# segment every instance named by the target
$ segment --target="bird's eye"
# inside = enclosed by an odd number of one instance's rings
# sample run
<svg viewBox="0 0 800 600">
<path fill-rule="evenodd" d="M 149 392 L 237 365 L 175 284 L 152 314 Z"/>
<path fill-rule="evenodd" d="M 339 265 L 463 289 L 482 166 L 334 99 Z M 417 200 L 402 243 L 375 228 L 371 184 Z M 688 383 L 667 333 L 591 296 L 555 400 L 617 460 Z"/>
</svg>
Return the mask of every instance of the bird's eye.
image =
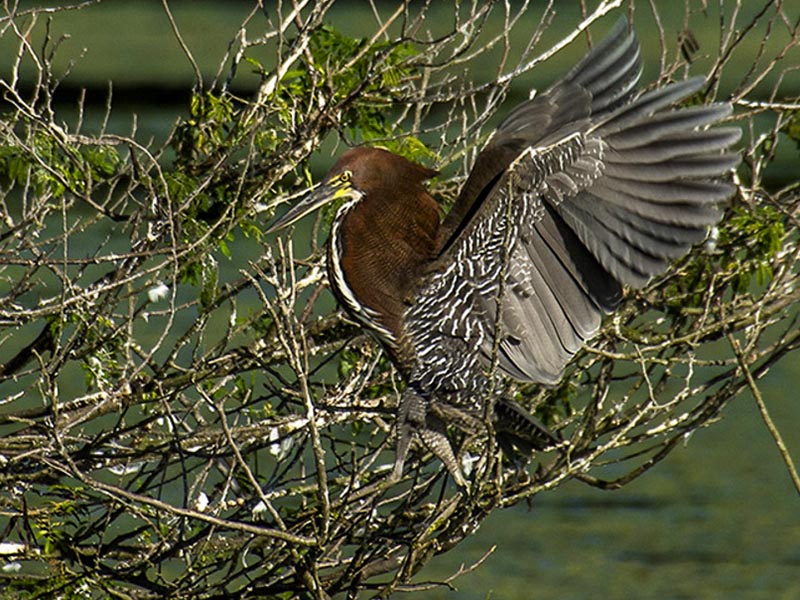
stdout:
<svg viewBox="0 0 800 600">
<path fill-rule="evenodd" d="M 338 179 L 340 183 L 348 183 L 351 179 L 352 175 L 352 171 L 347 170 L 342 172 L 342 173 L 338 175 Z"/>
</svg>

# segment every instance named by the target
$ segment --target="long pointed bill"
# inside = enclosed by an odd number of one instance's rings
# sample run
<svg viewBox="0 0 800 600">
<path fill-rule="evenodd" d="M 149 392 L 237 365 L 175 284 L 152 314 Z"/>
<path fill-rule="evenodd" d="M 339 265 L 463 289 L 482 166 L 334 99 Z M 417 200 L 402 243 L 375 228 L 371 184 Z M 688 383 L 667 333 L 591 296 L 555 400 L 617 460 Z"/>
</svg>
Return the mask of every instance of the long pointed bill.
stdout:
<svg viewBox="0 0 800 600">
<path fill-rule="evenodd" d="M 339 188 L 326 182 L 313 189 L 294 206 L 288 210 L 285 214 L 273 222 L 266 232 L 268 234 L 288 226 L 320 207 L 335 199 Z"/>
</svg>

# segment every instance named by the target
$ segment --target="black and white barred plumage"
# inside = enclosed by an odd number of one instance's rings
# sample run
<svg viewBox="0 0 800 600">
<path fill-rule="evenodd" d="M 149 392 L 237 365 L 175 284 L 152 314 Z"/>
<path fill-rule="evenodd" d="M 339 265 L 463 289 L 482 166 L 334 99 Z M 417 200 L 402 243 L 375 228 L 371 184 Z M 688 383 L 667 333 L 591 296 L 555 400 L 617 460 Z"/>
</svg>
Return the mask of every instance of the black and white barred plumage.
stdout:
<svg viewBox="0 0 800 600">
<path fill-rule="evenodd" d="M 542 95 L 513 109 L 482 153 L 455 209 L 442 228 L 449 233 L 448 243 L 405 314 L 405 322 L 417 360 L 410 379 L 429 394 L 426 403 L 445 401 L 477 416 L 482 414 L 488 382 L 483 378 L 494 357 L 500 371 L 516 380 L 556 384 L 569 360 L 599 329 L 602 315 L 615 309 L 621 298 L 621 286 L 640 287 L 706 236 L 707 228 L 721 218 L 720 204 L 734 193 L 733 185 L 717 180 L 739 163 L 738 154 L 724 151 L 740 137 L 739 128 L 706 128 L 731 113 L 729 103 L 674 109 L 673 104 L 703 89 L 705 79 L 695 78 L 637 95 L 640 62 L 638 43 L 623 21 L 564 79 Z M 461 206 L 478 202 L 479 208 Z"/>
</svg>

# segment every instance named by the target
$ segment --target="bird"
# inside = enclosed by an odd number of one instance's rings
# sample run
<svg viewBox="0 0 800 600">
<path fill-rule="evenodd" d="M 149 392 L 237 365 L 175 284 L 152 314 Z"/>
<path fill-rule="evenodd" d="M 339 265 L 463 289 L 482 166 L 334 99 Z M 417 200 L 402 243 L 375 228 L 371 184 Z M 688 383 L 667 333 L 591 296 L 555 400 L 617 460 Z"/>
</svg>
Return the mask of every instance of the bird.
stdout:
<svg viewBox="0 0 800 600">
<path fill-rule="evenodd" d="M 440 459 L 458 486 L 468 485 L 453 440 L 459 430 L 466 436 L 491 428 L 502 449 L 536 451 L 559 439 L 510 397 L 505 381 L 556 386 L 573 356 L 597 334 L 603 318 L 619 308 L 625 288 L 640 289 L 704 239 L 722 217 L 725 203 L 737 192 L 730 175 L 741 159 L 734 146 L 742 134 L 739 127 L 717 124 L 732 113 L 730 102 L 677 106 L 708 85 L 702 75 L 642 91 L 638 87 L 643 64 L 636 34 L 623 16 L 605 37 L 549 88 L 516 106 L 502 120 L 477 157 L 451 209 L 445 215 L 425 184 L 439 172 L 376 146 L 356 146 L 344 152 L 322 181 L 269 227 L 268 232 L 280 230 L 329 202 L 342 202 L 331 223 L 327 252 L 328 279 L 333 293 L 344 310 L 378 339 L 405 381 L 395 420 L 395 460 L 390 477 L 401 478 L 410 450 L 417 442 Z"/>
</svg>

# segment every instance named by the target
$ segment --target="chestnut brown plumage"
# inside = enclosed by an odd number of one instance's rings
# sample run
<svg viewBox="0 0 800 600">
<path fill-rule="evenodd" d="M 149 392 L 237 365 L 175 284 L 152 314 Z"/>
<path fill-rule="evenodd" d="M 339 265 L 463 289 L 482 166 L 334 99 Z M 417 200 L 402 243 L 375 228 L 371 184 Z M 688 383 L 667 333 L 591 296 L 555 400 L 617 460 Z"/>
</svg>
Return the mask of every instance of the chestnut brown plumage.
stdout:
<svg viewBox="0 0 800 600">
<path fill-rule="evenodd" d="M 437 173 L 380 148 L 360 147 L 345 152 L 316 189 L 273 224 L 271 231 L 286 226 L 328 201 L 345 199 L 332 224 L 328 260 L 330 284 L 341 305 L 381 340 L 406 382 L 397 417 L 397 453 L 394 475 L 399 476 L 415 435 L 442 460 L 459 486 L 466 483 L 448 436 L 449 425 L 471 433 L 484 429 L 484 414 L 492 415 L 495 433 L 504 448 L 533 449 L 554 441 L 552 435 L 494 384 L 496 373 L 524 382 L 557 383 L 570 359 L 599 329 L 602 317 L 619 306 L 623 285 L 639 289 L 702 239 L 722 215 L 720 206 L 736 189 L 723 179 L 739 162 L 738 154 L 727 149 L 741 137 L 738 127 L 708 127 L 731 113 L 727 102 L 674 109 L 676 103 L 704 88 L 704 78 L 689 79 L 639 94 L 637 87 L 641 69 L 639 46 L 624 20 L 560 81 L 542 94 L 516 107 L 503 121 L 479 156 L 452 209 L 440 224 L 438 206 L 423 184 Z"/>
</svg>

